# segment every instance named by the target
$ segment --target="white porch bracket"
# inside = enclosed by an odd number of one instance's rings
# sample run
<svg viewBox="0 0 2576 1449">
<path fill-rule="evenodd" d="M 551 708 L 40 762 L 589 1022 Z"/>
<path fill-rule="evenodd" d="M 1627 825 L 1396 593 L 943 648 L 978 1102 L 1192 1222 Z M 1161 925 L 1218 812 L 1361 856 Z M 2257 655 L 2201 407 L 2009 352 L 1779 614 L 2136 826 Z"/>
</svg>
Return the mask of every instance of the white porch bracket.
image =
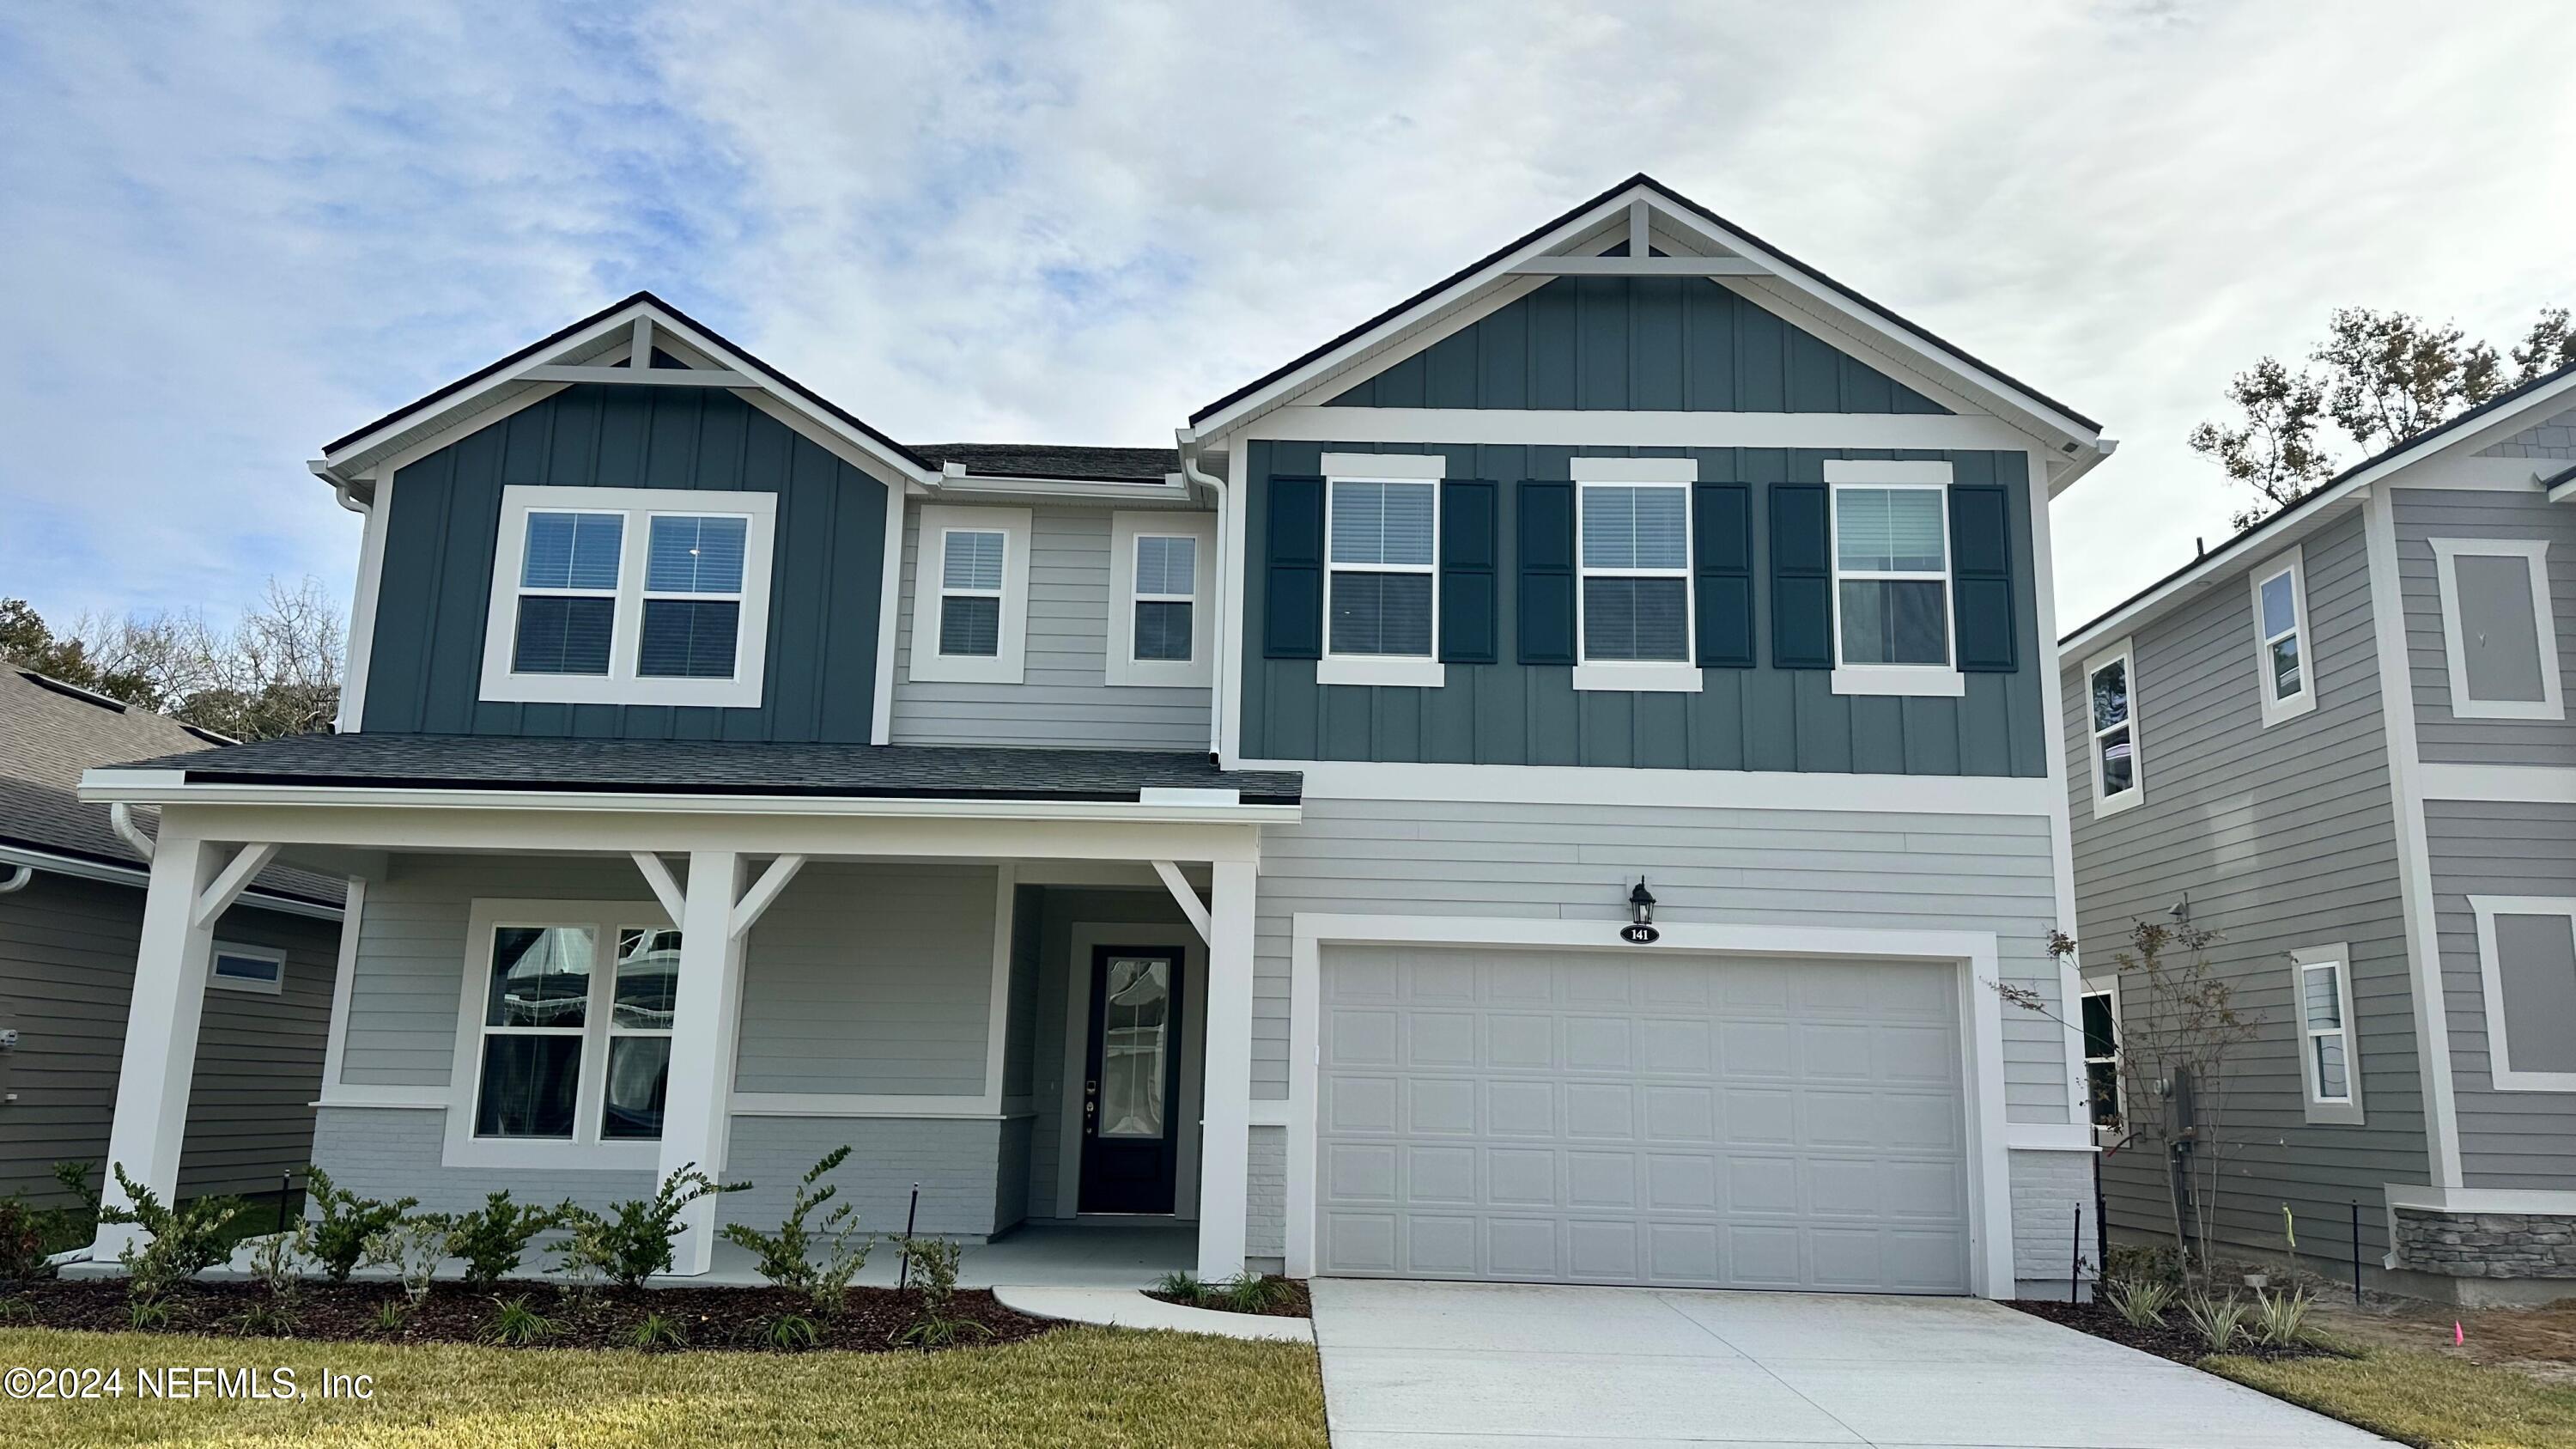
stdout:
<svg viewBox="0 0 2576 1449">
<path fill-rule="evenodd" d="M 782 854 L 774 859 L 768 868 L 734 906 L 729 919 L 729 934 L 735 938 L 743 937 L 774 902 L 805 864 L 806 857 L 798 854 Z"/>
<path fill-rule="evenodd" d="M 277 843 L 243 844 L 223 869 L 195 900 L 191 916 L 191 926 L 209 929 L 279 852 Z"/>
<path fill-rule="evenodd" d="M 684 893 L 666 864 L 656 852 L 636 851 L 631 853 L 632 858 L 671 921 L 677 926 L 685 914 Z"/>
<path fill-rule="evenodd" d="M 1181 911 L 1204 943 L 1212 943 L 1210 912 L 1196 891 L 1172 861 L 1159 859 L 1151 862 L 1152 867 L 1163 882 Z"/>
</svg>

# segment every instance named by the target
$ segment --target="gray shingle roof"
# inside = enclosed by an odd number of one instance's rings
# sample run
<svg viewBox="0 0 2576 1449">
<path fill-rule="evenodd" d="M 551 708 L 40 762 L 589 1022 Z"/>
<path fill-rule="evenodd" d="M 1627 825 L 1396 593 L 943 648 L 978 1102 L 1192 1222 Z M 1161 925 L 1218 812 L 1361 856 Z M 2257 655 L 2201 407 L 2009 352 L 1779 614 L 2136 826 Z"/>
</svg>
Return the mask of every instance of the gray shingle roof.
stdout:
<svg viewBox="0 0 2576 1449">
<path fill-rule="evenodd" d="M 81 771 L 150 753 L 178 759 L 215 749 L 215 744 L 172 719 L 138 708 L 119 708 L 50 688 L 14 667 L 0 666 L 0 842 L 115 865 L 142 867 L 146 862 L 110 827 L 108 806 L 81 803 L 76 793 Z M 345 899 L 342 881 L 302 870 L 274 867 L 256 878 L 255 889 L 336 906 Z M 157 813 L 139 806 L 134 813 L 146 834 L 157 833 Z"/>
<path fill-rule="evenodd" d="M 1143 788 L 1235 789 L 1246 803 L 1296 803 L 1303 777 L 1285 771 L 1221 771 L 1206 753 L 991 747 L 877 746 L 858 744 L 599 740 L 366 733 L 293 737 L 145 760 L 139 766 L 183 769 L 190 783 L 215 781 L 434 789 L 472 787 L 567 791 L 644 790 L 680 793 L 898 798 L 1134 801 Z"/>
<path fill-rule="evenodd" d="M 955 462 L 977 475 L 1119 481 L 1158 481 L 1181 468 L 1176 450 L 1168 449 L 1029 444 L 945 444 L 910 444 L 915 453 L 940 463 Z"/>
</svg>

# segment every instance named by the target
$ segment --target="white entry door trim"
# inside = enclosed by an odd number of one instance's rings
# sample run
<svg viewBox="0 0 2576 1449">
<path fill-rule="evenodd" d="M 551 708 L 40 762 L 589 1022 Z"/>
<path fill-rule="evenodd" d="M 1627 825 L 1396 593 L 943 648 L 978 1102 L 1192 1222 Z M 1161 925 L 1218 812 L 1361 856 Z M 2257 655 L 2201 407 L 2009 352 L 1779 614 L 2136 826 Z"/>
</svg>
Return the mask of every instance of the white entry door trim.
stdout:
<svg viewBox="0 0 2576 1449">
<path fill-rule="evenodd" d="M 1617 936 L 1618 922 L 1344 914 L 1299 912 L 1293 916 L 1285 1245 L 1287 1275 L 1311 1277 L 1315 1267 L 1318 1211 L 1317 1124 L 1322 949 L 1328 945 L 1451 945 L 1506 950 L 1587 950 L 1619 953 L 1832 958 L 1956 963 L 1959 973 L 1958 994 L 1968 1126 L 1971 1292 L 1981 1297 L 2010 1298 L 2014 1289 L 2008 1148 L 2003 1073 L 2002 1000 L 1989 983 L 1998 979 L 1998 938 L 1990 932 L 1719 924 L 1659 924 L 1660 940 L 1649 946 L 1622 945 Z"/>
</svg>

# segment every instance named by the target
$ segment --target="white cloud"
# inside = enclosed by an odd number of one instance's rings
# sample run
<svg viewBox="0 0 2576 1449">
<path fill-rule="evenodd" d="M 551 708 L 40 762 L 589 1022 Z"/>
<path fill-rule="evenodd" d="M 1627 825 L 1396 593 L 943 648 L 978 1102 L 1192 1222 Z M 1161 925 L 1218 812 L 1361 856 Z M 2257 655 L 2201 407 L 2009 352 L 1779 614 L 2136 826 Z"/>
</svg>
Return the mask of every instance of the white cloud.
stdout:
<svg viewBox="0 0 2576 1449">
<path fill-rule="evenodd" d="M 683 6 L 564 24 L 531 7 L 274 12 L 228 5 L 181 23 L 58 6 L 0 25 L 0 128 L 44 143 L 0 149 L 0 267 L 0 322 L 15 342 L 0 377 L 0 586 L 49 608 L 242 600 L 269 570 L 348 576 L 354 529 L 299 466 L 321 441 L 636 286 L 650 285 L 901 438 L 1154 443 L 1200 404 L 1641 168 L 2110 427 L 2124 449 L 2059 506 L 2062 612 L 2080 619 L 2222 534 L 2234 501 L 2180 438 L 2254 356 L 2303 350 L 2336 304 L 2407 306 L 2501 338 L 2567 295 L 2575 120 L 2563 103 L 2564 25 L 2549 5 L 2419 8 L 2196 5 L 1513 6 L 1434 0 L 1414 5 Z"/>
</svg>

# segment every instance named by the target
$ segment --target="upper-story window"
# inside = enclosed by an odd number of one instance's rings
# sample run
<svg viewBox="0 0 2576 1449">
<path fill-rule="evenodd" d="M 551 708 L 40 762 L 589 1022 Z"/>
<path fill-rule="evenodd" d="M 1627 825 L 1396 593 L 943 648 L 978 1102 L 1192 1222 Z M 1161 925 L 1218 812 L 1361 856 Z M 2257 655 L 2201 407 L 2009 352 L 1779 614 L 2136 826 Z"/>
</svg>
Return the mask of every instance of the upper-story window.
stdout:
<svg viewBox="0 0 2576 1449">
<path fill-rule="evenodd" d="M 2348 949 L 2339 944 L 2292 951 L 2306 1120 L 2314 1122 L 2356 1125 L 2362 1121 L 2358 1080 L 2359 1065 L 2355 1051 Z"/>
<path fill-rule="evenodd" d="M 2080 1018 L 2090 1122 L 2098 1129 L 2117 1130 L 2122 1123 L 2122 1093 L 2116 978 L 2105 978 L 2097 982 L 2088 980 L 2080 998 Z"/>
<path fill-rule="evenodd" d="M 752 707 L 760 703 L 765 656 L 775 494 L 538 486 L 505 487 L 487 622 L 481 698 L 500 701 Z"/>
<path fill-rule="evenodd" d="M 1577 497 L 1577 631 L 1580 653 L 1573 680 L 1577 689 L 1698 690 L 1702 677 L 1696 666 L 1689 492 L 1698 466 L 1690 459 L 1578 458 L 1572 461 Z"/>
<path fill-rule="evenodd" d="M 1106 683 L 1123 686 L 1205 686 L 1213 681 L 1213 652 L 1205 603 L 1214 570 L 1214 520 L 1210 514 L 1183 512 L 1123 512 L 1113 515 L 1111 529 L 1111 582 Z"/>
<path fill-rule="evenodd" d="M 2251 573 L 2262 722 L 2268 727 L 2312 710 L 2316 702 L 2301 551 L 2295 547 Z"/>
<path fill-rule="evenodd" d="M 1017 684 L 1023 681 L 1033 514 L 1028 508 L 928 505 L 920 507 L 909 675 L 912 680 Z"/>
<path fill-rule="evenodd" d="M 2438 574 L 2452 714 L 2461 718 L 2564 719 L 2557 638 L 2549 590 L 2546 541 L 2432 539 Z"/>
<path fill-rule="evenodd" d="M 1833 686 L 1836 693 L 1965 694 L 1964 677 L 1956 666 L 1947 500 L 1949 463 L 1833 461 L 1825 465 L 1831 498 L 1835 663 Z"/>
<path fill-rule="evenodd" d="M 2091 730 L 2094 813 L 2097 818 L 2140 804 L 2144 797 L 2143 765 L 2136 705 L 2133 642 L 2124 639 L 2113 649 L 2094 657 L 2086 666 L 2088 720 Z"/>
<path fill-rule="evenodd" d="M 1436 584 L 1441 456 L 1402 455 L 1349 460 L 1328 459 L 1326 631 L 1317 679 L 1323 683 L 1437 685 L 1445 677 L 1438 659 Z"/>
</svg>

